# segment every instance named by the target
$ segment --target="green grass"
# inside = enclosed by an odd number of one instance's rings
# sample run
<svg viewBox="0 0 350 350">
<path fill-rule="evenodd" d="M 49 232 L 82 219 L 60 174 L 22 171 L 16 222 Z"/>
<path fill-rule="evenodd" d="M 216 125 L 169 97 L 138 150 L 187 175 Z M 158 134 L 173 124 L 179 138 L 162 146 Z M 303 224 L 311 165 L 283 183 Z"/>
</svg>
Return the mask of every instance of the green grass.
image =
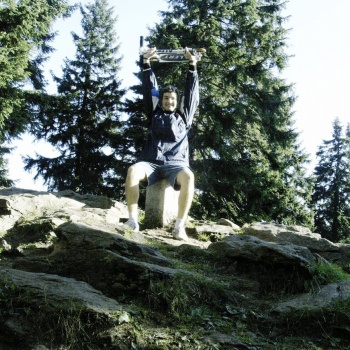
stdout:
<svg viewBox="0 0 350 350">
<path fill-rule="evenodd" d="M 311 292 L 316 291 L 323 285 L 335 283 L 343 281 L 350 279 L 350 275 L 343 270 L 339 265 L 325 261 L 316 264 L 311 268 L 311 272 L 313 276 L 312 280 L 306 282 L 306 289 Z"/>
</svg>

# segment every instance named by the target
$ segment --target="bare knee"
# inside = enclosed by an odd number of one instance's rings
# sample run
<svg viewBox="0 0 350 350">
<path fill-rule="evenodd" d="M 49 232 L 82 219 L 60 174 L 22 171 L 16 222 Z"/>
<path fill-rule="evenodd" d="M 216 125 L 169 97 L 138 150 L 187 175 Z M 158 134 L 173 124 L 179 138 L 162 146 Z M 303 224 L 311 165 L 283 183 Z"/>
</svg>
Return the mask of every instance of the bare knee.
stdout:
<svg viewBox="0 0 350 350">
<path fill-rule="evenodd" d="M 181 186 L 191 187 L 194 186 L 194 176 L 193 172 L 189 169 L 183 169 L 185 170 L 181 170 L 177 177 L 177 184 Z"/>
<path fill-rule="evenodd" d="M 136 163 L 129 167 L 127 173 L 127 182 L 136 182 L 145 181 L 146 179 L 146 174 L 144 170 Z"/>
</svg>

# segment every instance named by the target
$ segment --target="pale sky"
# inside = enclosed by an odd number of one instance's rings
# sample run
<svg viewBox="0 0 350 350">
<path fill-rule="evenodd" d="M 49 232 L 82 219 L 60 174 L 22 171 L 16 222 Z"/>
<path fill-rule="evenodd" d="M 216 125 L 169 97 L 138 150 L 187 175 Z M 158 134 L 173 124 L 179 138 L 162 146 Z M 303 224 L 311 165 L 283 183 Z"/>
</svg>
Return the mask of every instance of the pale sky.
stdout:
<svg viewBox="0 0 350 350">
<path fill-rule="evenodd" d="M 300 134 L 300 142 L 305 151 L 310 154 L 311 166 L 311 172 L 315 164 L 315 154 L 322 141 L 331 138 L 332 132 L 332 123 L 337 116 L 345 128 L 346 124 L 350 122 L 350 101 L 348 94 L 350 79 L 350 46 L 348 36 L 350 32 L 350 22 L 347 17 L 350 12 L 350 0 L 289 0 L 283 14 L 290 16 L 284 27 L 291 29 L 288 38 L 288 54 L 295 56 L 289 59 L 289 66 L 281 75 L 289 83 L 294 84 L 294 93 L 298 97 L 293 109 L 294 113 L 295 127 Z M 157 11 L 167 9 L 167 2 L 163 0 L 146 1 L 142 0 L 110 0 L 110 4 L 114 7 L 114 12 L 118 17 L 116 29 L 121 47 L 120 52 L 123 56 L 122 67 L 119 77 L 123 82 L 125 88 L 137 82 L 133 74 L 138 69 L 135 62 L 138 58 L 140 35 L 148 36 L 147 26 L 152 26 L 161 19 Z M 8 157 L 10 178 L 19 180 L 15 187 L 39 190 L 47 190 L 40 180 L 34 182 L 33 178 L 35 173 L 24 172 L 21 157 L 28 155 L 33 157 L 36 152 L 49 157 L 53 153 L 49 146 L 40 142 L 33 143 L 31 138 L 27 135 L 21 140 L 12 144 L 18 148 Z M 64 57 L 73 58 L 76 51 L 71 39 L 71 31 L 80 32 L 80 12 L 76 11 L 75 15 L 63 21 L 58 21 L 53 28 L 59 33 L 53 44 L 56 50 L 46 66 L 47 71 L 53 70 L 56 75 L 61 76 Z M 82 0 L 82 4 L 90 3 L 90 0 Z"/>
</svg>

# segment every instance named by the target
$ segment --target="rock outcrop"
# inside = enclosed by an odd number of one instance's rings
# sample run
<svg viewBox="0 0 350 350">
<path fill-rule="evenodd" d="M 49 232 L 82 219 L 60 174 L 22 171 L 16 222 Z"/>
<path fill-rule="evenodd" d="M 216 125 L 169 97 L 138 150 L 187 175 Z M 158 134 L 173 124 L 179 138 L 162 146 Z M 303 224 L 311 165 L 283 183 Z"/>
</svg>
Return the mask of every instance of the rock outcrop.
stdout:
<svg viewBox="0 0 350 350">
<path fill-rule="evenodd" d="M 225 219 L 215 223 L 204 221 L 191 221 L 188 228 L 189 242 L 175 241 L 169 231 L 162 229 L 143 229 L 138 235 L 129 231 L 122 225 L 127 217 L 126 205 L 107 198 L 90 195 L 82 195 L 69 191 L 50 193 L 13 188 L 2 188 L 0 192 L 0 349 L 218 349 L 302 349 L 300 335 L 316 348 L 332 349 L 333 344 L 345 349 L 348 333 L 345 319 L 349 316 L 342 308 L 350 303 L 350 283 L 345 273 L 332 265 L 348 266 L 350 257 L 350 245 L 332 243 L 303 227 L 281 225 L 270 223 L 254 223 L 240 227 Z M 327 336 L 320 339 L 313 331 L 330 325 Z M 326 278 L 331 272 L 333 280 Z"/>
</svg>

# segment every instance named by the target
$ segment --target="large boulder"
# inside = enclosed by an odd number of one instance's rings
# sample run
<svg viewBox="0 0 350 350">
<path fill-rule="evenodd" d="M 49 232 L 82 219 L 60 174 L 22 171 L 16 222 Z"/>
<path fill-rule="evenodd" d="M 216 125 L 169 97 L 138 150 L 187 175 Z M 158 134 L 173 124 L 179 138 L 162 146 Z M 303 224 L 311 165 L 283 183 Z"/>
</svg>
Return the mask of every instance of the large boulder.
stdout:
<svg viewBox="0 0 350 350">
<path fill-rule="evenodd" d="M 69 309 L 73 305 L 77 308 L 84 308 L 85 310 L 100 314 L 109 315 L 119 310 L 123 310 L 123 307 L 115 300 L 107 297 L 101 292 L 96 290 L 86 283 L 72 279 L 51 274 L 39 273 L 35 273 L 23 271 L 17 269 L 5 268 L 0 268 L 1 279 L 6 281 L 7 285 L 11 285 L 11 288 L 16 289 L 19 293 L 23 292 L 27 298 L 39 308 L 45 308 L 47 312 L 53 312 L 57 309 Z"/>
<path fill-rule="evenodd" d="M 265 241 L 256 237 L 245 235 L 234 235 L 226 237 L 221 241 L 211 244 L 208 249 L 224 259 L 236 259 L 243 260 L 271 265 L 291 265 L 303 267 L 307 269 L 315 263 L 315 258 L 311 252 L 305 247 L 286 245 L 268 242 Z"/>
<path fill-rule="evenodd" d="M 12 228 L 19 218 L 26 218 L 53 217 L 60 218 L 66 221 L 89 219 L 100 222 L 101 224 L 105 221 L 110 223 L 117 224 L 121 218 L 125 218 L 128 216 L 126 206 L 120 203 L 103 196 L 85 195 L 81 195 L 71 191 L 65 191 L 49 193 L 15 188 L 4 188 L 0 190 L 0 213 L 1 217 L 0 226 L 0 238 L 11 228 Z"/>
<path fill-rule="evenodd" d="M 247 224 L 242 227 L 242 232 L 245 234 L 257 237 L 265 241 L 283 244 L 289 244 L 297 246 L 307 247 L 312 252 L 320 255 L 327 260 L 344 265 L 350 263 L 350 244 L 336 244 L 324 238 L 322 238 L 320 234 L 311 232 L 309 228 L 299 226 L 285 225 L 273 223 L 260 222 L 256 222 L 251 224 Z"/>
</svg>

